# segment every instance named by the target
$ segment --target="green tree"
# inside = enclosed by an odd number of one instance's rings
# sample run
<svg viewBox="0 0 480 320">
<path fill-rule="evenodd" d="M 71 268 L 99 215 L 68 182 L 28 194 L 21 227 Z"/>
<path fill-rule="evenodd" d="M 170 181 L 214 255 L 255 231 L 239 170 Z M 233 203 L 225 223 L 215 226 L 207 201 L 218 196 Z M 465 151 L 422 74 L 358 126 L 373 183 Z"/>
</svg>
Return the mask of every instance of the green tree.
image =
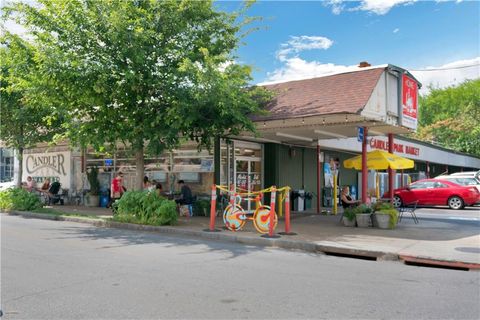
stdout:
<svg viewBox="0 0 480 320">
<path fill-rule="evenodd" d="M 432 89 L 428 95 L 420 97 L 420 102 L 419 127 L 415 137 L 421 140 L 425 140 L 435 142 L 441 145 L 454 150 L 480 156 L 480 79 L 468 80 L 458 86 L 441 89 Z"/>
<path fill-rule="evenodd" d="M 37 64 L 35 60 L 35 48 L 19 37 L 11 34 L 5 34 L 1 39 L 0 56 L 0 138 L 7 146 L 17 150 L 17 157 L 20 163 L 16 184 L 20 186 L 23 172 L 22 165 L 24 149 L 33 146 L 38 143 L 51 140 L 54 134 L 59 131 L 61 118 L 55 110 L 39 103 L 41 95 L 38 95 L 37 102 L 30 100 L 29 96 L 38 94 L 39 87 L 35 84 L 39 76 Z"/>
<path fill-rule="evenodd" d="M 260 105 L 268 96 L 262 88 L 248 88 L 252 68 L 234 63 L 234 53 L 240 42 L 239 34 L 251 19 L 244 16 L 247 5 L 239 12 L 232 14 L 216 11 L 211 1 L 185 1 L 64 0 L 40 0 L 38 6 L 18 3 L 4 11 L 29 30 L 42 55 L 39 59 L 45 79 L 58 90 L 50 96 L 58 101 L 60 95 L 72 118 L 65 125 L 66 137 L 82 146 L 90 145 L 100 151 L 121 141 L 132 147 L 135 153 L 137 169 L 137 189 L 142 188 L 145 152 L 157 153 L 177 146 L 182 138 L 196 140 L 201 147 L 209 147 L 213 137 L 238 133 L 244 130 L 254 131 L 254 125 L 247 116 L 260 111 Z"/>
</svg>

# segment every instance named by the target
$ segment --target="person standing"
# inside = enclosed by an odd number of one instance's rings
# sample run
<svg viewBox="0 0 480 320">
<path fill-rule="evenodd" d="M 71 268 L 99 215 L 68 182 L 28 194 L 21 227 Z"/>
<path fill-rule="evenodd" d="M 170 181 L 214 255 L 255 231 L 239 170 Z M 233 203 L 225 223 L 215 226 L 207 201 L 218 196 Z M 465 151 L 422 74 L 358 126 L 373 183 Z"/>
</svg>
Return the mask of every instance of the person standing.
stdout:
<svg viewBox="0 0 480 320">
<path fill-rule="evenodd" d="M 124 192 L 123 181 L 123 174 L 120 170 L 112 181 L 111 184 L 110 193 L 111 201 L 110 199 L 110 204 L 109 206 L 118 199 L 120 199 Z"/>
</svg>

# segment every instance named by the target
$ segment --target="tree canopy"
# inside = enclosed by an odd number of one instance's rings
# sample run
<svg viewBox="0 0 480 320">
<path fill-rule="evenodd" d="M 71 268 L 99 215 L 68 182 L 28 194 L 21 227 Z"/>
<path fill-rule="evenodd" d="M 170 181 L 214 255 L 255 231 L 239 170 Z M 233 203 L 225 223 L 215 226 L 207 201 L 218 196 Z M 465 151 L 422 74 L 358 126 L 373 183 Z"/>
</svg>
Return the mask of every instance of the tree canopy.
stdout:
<svg viewBox="0 0 480 320">
<path fill-rule="evenodd" d="M 202 147 L 209 147 L 213 137 L 238 133 L 244 130 L 254 130 L 254 125 L 247 116 L 259 112 L 261 104 L 269 95 L 261 88 L 249 87 L 251 67 L 235 63 L 235 51 L 240 41 L 239 32 L 250 19 L 244 17 L 244 10 L 233 14 L 216 11 L 211 1 L 185 1 L 64 0 L 39 0 L 36 6 L 18 2 L 4 11 L 27 29 L 38 51 L 38 61 L 42 79 L 53 89 L 48 98 L 59 108 L 67 111 L 71 118 L 64 123 L 65 137 L 82 146 L 94 146 L 98 151 L 122 141 L 132 146 L 136 154 L 138 187 L 143 176 L 143 156 L 145 148 L 154 153 L 177 146 L 182 138 L 194 139 Z"/>
<path fill-rule="evenodd" d="M 23 150 L 40 142 L 51 140 L 54 134 L 59 133 L 62 116 L 50 105 L 45 105 L 40 103 L 42 95 L 39 91 L 47 92 L 46 88 L 41 89 L 39 78 L 38 67 L 36 60 L 36 50 L 32 45 L 15 35 L 6 35 L 0 39 L 0 64 L 0 138 L 7 146 L 17 150 L 17 157 L 22 163 Z M 16 185 L 21 185 L 22 165 L 20 169 Z M 36 103 L 31 100 L 31 96 L 36 96 Z"/>
<path fill-rule="evenodd" d="M 454 150 L 480 156 L 480 79 L 468 80 L 458 86 L 441 89 L 432 89 L 428 95 L 420 97 L 419 120 L 419 128 L 415 136 L 419 139 L 433 142 Z"/>
</svg>

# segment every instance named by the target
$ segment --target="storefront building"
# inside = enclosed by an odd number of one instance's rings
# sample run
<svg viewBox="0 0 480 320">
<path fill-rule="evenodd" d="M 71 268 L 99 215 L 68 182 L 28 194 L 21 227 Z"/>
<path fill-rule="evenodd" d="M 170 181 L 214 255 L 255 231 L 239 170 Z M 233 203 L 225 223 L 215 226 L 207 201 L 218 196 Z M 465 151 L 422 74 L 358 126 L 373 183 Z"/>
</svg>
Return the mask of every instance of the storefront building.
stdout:
<svg viewBox="0 0 480 320">
<path fill-rule="evenodd" d="M 176 191 L 178 180 L 184 180 L 198 197 L 208 197 L 212 183 L 228 186 L 234 185 L 241 189 L 256 191 L 272 185 L 289 186 L 294 190 L 302 189 L 312 194 L 311 210 L 330 205 L 328 201 L 331 190 L 331 160 L 339 165 L 339 184 L 356 186 L 357 198 L 362 188 L 359 172 L 341 167 L 343 161 L 362 152 L 362 142 L 357 141 L 357 127 L 366 128 L 366 149 L 388 149 L 388 135 L 394 136 L 393 153 L 415 160 L 415 168 L 406 172 L 412 181 L 420 178 L 436 176 L 446 171 L 451 172 L 480 168 L 480 159 L 421 142 L 398 136 L 410 132 L 416 127 L 416 92 L 404 94 L 407 83 L 415 88 L 418 84 L 407 71 L 390 64 L 378 67 L 360 68 L 356 71 L 324 77 L 265 86 L 276 93 L 276 99 L 267 107 L 269 114 L 254 118 L 259 135 L 245 133 L 239 136 L 218 139 L 211 150 L 198 151 L 196 143 L 185 143 L 178 149 L 145 159 L 145 175 L 151 181 L 160 182 L 166 192 Z M 47 177 L 61 182 L 63 188 L 67 188 L 72 196 L 82 195 L 89 188 L 85 173 L 91 167 L 99 167 L 99 178 L 103 192 L 108 193 L 110 182 L 116 172 L 123 171 L 127 189 L 134 189 L 136 164 L 132 151 L 119 145 L 115 153 L 97 153 L 89 149 L 81 151 L 65 144 L 54 147 L 43 146 L 25 151 L 23 167 L 24 171 L 23 181 L 30 174 L 38 183 Z M 396 173 L 394 187 L 403 183 Z M 247 207 L 253 204 L 245 203 Z"/>
</svg>

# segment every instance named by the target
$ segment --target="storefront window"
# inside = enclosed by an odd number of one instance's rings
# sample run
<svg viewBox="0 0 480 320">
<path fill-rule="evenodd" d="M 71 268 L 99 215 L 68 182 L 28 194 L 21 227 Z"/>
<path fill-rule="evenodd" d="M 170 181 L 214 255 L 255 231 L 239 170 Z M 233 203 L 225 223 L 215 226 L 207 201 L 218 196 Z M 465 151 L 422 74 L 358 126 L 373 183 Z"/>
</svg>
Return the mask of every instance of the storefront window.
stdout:
<svg viewBox="0 0 480 320">
<path fill-rule="evenodd" d="M 144 173 L 152 183 L 161 183 L 164 191 L 178 191 L 177 181 L 182 180 L 189 185 L 195 195 L 208 195 L 213 182 L 214 170 L 214 163 L 213 153 L 206 150 L 198 151 L 196 143 L 190 142 L 184 144 L 179 148 L 156 157 L 148 157 L 144 159 L 145 168 Z M 99 177 L 102 187 L 109 188 L 111 180 L 117 171 L 122 171 L 124 175 L 124 184 L 129 191 L 135 189 L 136 181 L 136 162 L 133 154 L 130 150 L 122 149 L 113 154 L 101 153 L 95 153 L 91 150 L 86 154 L 87 162 L 87 167 L 99 167 Z"/>
</svg>

